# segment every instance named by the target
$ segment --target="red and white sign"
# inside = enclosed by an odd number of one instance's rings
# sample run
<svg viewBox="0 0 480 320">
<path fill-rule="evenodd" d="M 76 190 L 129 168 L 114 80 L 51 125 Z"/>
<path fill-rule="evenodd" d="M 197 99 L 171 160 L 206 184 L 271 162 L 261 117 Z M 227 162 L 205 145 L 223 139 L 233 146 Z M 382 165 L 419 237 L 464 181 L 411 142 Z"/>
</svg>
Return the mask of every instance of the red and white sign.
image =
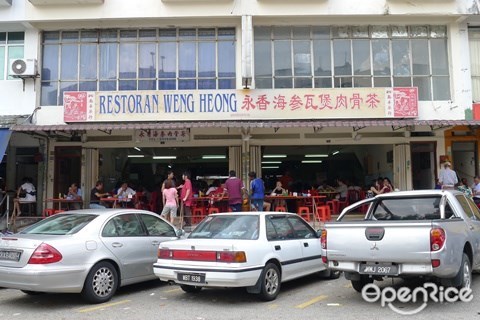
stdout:
<svg viewBox="0 0 480 320">
<path fill-rule="evenodd" d="M 343 88 L 321 89 L 266 89 L 244 90 L 146 91 L 90 92 L 64 92 L 65 122 L 85 122 L 100 121 L 104 122 L 123 121 L 170 121 L 261 120 L 331 119 L 392 118 L 418 117 L 418 88 Z"/>
</svg>

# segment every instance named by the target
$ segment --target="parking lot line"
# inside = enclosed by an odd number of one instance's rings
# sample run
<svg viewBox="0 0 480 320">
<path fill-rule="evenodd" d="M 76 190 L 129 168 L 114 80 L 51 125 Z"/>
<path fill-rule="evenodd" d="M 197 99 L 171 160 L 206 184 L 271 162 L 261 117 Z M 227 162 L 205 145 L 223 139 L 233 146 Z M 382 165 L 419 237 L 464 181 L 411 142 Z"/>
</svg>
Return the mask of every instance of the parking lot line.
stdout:
<svg viewBox="0 0 480 320">
<path fill-rule="evenodd" d="M 103 304 L 93 307 L 85 308 L 77 310 L 78 312 L 83 313 L 94 311 L 119 305 L 131 302 L 131 300 L 123 300 L 121 301 Z"/>
<path fill-rule="evenodd" d="M 311 305 L 327 298 L 329 296 L 324 295 L 320 295 L 320 296 L 314 298 L 310 300 L 296 306 L 294 308 L 303 309 Z"/>
<path fill-rule="evenodd" d="M 172 289 L 163 291 L 163 292 L 168 293 L 180 291 L 183 291 L 179 288 L 174 288 L 176 289 Z"/>
</svg>

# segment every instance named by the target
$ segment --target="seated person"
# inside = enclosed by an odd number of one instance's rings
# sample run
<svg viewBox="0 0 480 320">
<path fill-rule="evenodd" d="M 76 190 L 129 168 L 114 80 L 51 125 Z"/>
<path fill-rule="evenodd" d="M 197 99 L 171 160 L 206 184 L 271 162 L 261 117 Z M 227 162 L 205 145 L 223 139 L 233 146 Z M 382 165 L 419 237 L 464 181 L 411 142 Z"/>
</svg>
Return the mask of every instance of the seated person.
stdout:
<svg viewBox="0 0 480 320">
<path fill-rule="evenodd" d="M 276 182 L 276 187 L 272 190 L 271 195 L 272 196 L 279 196 L 287 194 L 287 190 L 283 188 L 282 182 L 280 180 Z M 286 201 L 283 199 L 274 199 L 273 201 L 273 205 L 274 209 L 278 206 L 285 207 L 286 209 Z M 271 211 L 270 210 L 270 208 L 267 210 L 264 207 L 264 211 Z"/>
<path fill-rule="evenodd" d="M 67 200 L 71 200 L 82 201 L 82 192 L 80 188 L 79 189 L 77 183 L 72 183 L 67 192 L 66 197 Z M 74 202 L 68 205 L 70 207 L 76 210 L 81 209 L 81 202 Z"/>
<path fill-rule="evenodd" d="M 32 179 L 28 177 L 24 177 L 22 180 L 22 184 L 17 190 L 16 194 L 16 198 L 14 198 L 14 206 L 11 221 L 12 224 L 15 224 L 16 217 L 21 215 L 21 204 L 26 203 L 31 203 L 36 202 L 36 191 L 35 187 L 32 182 Z"/>
<path fill-rule="evenodd" d="M 221 183 L 220 180 L 216 179 L 217 180 L 214 180 L 212 184 L 208 189 L 206 192 L 207 197 L 210 194 L 215 192 L 221 187 Z M 222 192 L 223 194 L 223 189 Z"/>
<path fill-rule="evenodd" d="M 344 201 L 347 197 L 348 192 L 348 188 L 344 181 L 340 179 L 337 179 L 337 188 L 335 189 L 339 194 L 339 200 Z"/>
<path fill-rule="evenodd" d="M 105 209 L 107 206 L 99 200 L 104 197 L 107 197 L 109 194 L 103 190 L 104 186 L 103 182 L 99 180 L 96 183 L 95 187 L 91 190 L 90 195 L 90 202 L 89 207 L 92 209 Z"/>
<path fill-rule="evenodd" d="M 323 181 L 323 182 L 317 189 L 318 192 L 334 192 L 335 190 L 335 188 L 329 185 L 328 185 L 327 181 Z"/>
<path fill-rule="evenodd" d="M 133 207 L 133 204 L 132 199 L 135 194 L 136 196 L 136 191 L 129 187 L 127 182 L 123 182 L 118 190 L 116 196 L 121 200 L 122 205 L 129 207 Z"/>
</svg>

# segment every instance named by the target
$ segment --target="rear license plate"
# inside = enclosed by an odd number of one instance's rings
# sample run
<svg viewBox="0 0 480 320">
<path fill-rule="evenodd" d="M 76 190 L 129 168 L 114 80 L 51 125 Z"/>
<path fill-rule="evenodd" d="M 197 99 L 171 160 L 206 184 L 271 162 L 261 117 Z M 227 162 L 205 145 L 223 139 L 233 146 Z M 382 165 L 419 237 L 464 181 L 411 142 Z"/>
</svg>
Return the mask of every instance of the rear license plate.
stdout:
<svg viewBox="0 0 480 320">
<path fill-rule="evenodd" d="M 21 256 L 21 251 L 2 250 L 0 250 L 0 260 L 17 261 L 19 261 Z"/>
<path fill-rule="evenodd" d="M 184 282 L 201 283 L 205 283 L 205 274 L 201 274 L 183 273 L 178 273 L 177 275 L 177 279 L 180 281 Z"/>
<path fill-rule="evenodd" d="M 360 272 L 361 274 L 382 275 L 398 275 L 398 266 L 396 265 L 382 264 L 377 264 L 373 265 L 369 264 L 361 264 L 360 268 Z"/>
</svg>

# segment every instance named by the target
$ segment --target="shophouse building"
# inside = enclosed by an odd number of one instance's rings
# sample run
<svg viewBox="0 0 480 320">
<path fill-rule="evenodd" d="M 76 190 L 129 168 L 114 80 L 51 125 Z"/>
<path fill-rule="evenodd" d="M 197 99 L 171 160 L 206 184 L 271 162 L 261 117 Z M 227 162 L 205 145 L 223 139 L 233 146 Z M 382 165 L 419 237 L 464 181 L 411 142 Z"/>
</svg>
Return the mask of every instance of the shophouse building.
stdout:
<svg viewBox="0 0 480 320">
<path fill-rule="evenodd" d="M 471 179 L 478 172 L 479 110 L 472 102 L 478 99 L 478 33 L 473 26 L 480 11 L 477 1 L 443 0 L 320 0 L 279 1 L 267 0 L 27 0 L 0 0 L 0 115 L 16 119 L 14 123 L 4 127 L 7 150 L 2 169 L 12 189 L 24 175 L 32 175 L 38 186 L 40 199 L 66 192 L 69 183 L 78 182 L 83 190 L 90 190 L 98 178 L 104 180 L 108 190 L 124 179 L 152 190 L 169 167 L 178 174 L 189 169 L 198 179 L 227 176 L 228 170 L 235 169 L 243 179 L 249 171 L 255 171 L 269 181 L 289 170 L 305 187 L 338 177 L 364 186 L 380 175 L 390 177 L 398 189 L 433 188 L 441 159 L 450 159 L 458 173 Z"/>
</svg>

